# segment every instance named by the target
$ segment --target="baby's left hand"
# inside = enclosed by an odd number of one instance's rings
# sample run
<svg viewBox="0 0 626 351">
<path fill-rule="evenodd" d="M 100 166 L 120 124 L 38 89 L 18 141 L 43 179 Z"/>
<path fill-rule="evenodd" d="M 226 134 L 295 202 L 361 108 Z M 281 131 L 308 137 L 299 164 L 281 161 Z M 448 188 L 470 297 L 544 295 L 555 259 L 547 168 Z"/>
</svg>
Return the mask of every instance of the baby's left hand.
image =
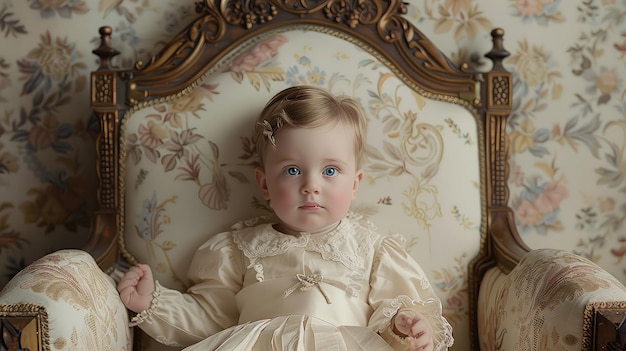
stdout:
<svg viewBox="0 0 626 351">
<path fill-rule="evenodd" d="M 428 351 L 432 351 L 434 347 L 432 340 L 433 331 L 427 319 L 421 314 L 417 312 L 409 310 L 398 312 L 394 320 L 394 331 L 400 335 L 403 335 L 409 338 L 409 351 L 419 351 L 423 350 Z"/>
</svg>

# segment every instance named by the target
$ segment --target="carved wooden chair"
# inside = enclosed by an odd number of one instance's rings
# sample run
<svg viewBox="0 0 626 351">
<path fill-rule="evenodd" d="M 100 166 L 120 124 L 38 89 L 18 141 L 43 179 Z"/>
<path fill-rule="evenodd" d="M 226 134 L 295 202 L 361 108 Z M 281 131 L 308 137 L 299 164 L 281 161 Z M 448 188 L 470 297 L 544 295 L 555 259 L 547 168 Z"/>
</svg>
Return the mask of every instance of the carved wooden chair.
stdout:
<svg viewBox="0 0 626 351">
<path fill-rule="evenodd" d="M 617 327 L 626 313 L 626 288 L 597 265 L 566 251 L 528 248 L 517 234 L 513 213 L 507 204 L 508 153 L 505 127 L 512 103 L 511 76 L 504 68 L 503 29 L 493 29 L 493 49 L 485 55 L 494 63 L 489 72 L 472 72 L 465 65 L 458 67 L 404 17 L 407 5 L 399 0 L 293 2 L 285 0 L 207 0 L 197 3 L 198 17 L 149 61 L 128 69 L 113 68 L 110 60 L 119 53 L 110 46 L 111 27 L 100 28 L 101 46 L 93 52 L 100 58 L 100 68 L 92 73 L 91 91 L 92 107 L 101 127 L 97 143 L 98 205 L 90 241 L 83 250 L 62 250 L 46 256 L 24 269 L 0 293 L 3 339 L 0 349 L 61 350 L 157 350 L 163 347 L 127 326 L 130 317 L 118 298 L 114 282 L 130 263 L 149 262 L 161 284 L 183 290 L 189 285 L 185 274 L 192 252 L 211 235 L 228 229 L 234 222 L 268 213 L 253 179 L 255 151 L 250 141 L 252 121 L 270 96 L 288 86 L 303 84 L 319 85 L 333 92 L 352 95 L 364 106 L 369 122 L 367 157 L 363 164 L 366 175 L 353 210 L 374 221 L 384 233 L 402 233 L 408 250 L 424 268 L 444 304 L 444 314 L 454 327 L 455 350 L 593 350 L 624 345 L 624 330 Z"/>
</svg>

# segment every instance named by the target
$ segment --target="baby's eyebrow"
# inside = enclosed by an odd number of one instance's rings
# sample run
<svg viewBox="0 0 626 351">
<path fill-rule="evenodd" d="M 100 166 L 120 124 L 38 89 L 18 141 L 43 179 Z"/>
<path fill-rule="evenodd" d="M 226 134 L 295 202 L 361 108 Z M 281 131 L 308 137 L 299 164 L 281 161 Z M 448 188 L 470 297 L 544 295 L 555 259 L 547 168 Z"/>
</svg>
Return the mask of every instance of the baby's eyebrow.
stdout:
<svg viewBox="0 0 626 351">
<path fill-rule="evenodd" d="M 346 160 L 338 158 L 328 158 L 323 160 L 323 163 L 339 164 L 344 165 L 348 164 L 349 162 Z"/>
</svg>

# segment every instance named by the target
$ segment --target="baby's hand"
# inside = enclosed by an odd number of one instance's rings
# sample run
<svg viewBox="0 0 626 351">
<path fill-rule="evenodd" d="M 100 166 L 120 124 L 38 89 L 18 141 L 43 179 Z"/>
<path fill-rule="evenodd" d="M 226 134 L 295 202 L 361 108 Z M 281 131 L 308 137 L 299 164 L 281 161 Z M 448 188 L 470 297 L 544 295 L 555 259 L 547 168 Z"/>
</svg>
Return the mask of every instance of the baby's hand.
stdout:
<svg viewBox="0 0 626 351">
<path fill-rule="evenodd" d="M 122 278 L 117 287 L 121 299 L 124 305 L 133 312 L 139 313 L 142 311 L 146 310 L 150 307 L 155 289 L 155 285 L 150 267 L 144 264 L 137 264 L 129 269 Z"/>
<path fill-rule="evenodd" d="M 421 350 L 432 351 L 434 348 L 432 337 L 432 329 L 427 319 L 421 314 L 417 312 L 409 310 L 398 312 L 394 320 L 395 326 L 394 330 L 408 337 L 409 341 L 409 351 L 416 351 Z"/>
</svg>

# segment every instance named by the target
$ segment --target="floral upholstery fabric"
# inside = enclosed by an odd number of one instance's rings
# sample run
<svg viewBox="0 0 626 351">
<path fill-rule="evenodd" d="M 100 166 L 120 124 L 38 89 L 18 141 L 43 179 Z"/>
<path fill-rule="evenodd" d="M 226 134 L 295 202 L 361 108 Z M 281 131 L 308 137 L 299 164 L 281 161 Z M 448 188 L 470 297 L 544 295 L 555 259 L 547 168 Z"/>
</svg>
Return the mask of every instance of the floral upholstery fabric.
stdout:
<svg viewBox="0 0 626 351">
<path fill-rule="evenodd" d="M 268 214 L 269 208 L 258 192 L 254 176 L 256 154 L 251 139 L 257 115 L 272 95 L 289 86 L 304 84 L 321 86 L 334 93 L 354 96 L 362 105 L 368 118 L 367 155 L 362 165 L 365 175 L 352 210 L 370 218 L 384 234 L 400 233 L 405 237 L 408 250 L 422 266 L 444 304 L 444 313 L 455 329 L 455 338 L 463 346 L 469 339 L 469 306 L 467 290 L 467 264 L 479 251 L 481 214 L 478 126 L 472 114 L 464 107 L 419 95 L 375 57 L 358 46 L 331 35 L 313 31 L 293 30 L 276 33 L 250 45 L 246 51 L 222 62 L 223 71 L 205 77 L 190 93 L 171 100 L 150 105 L 134 112 L 124 124 L 126 141 L 125 192 L 124 245 L 131 258 L 154 266 L 158 280 L 168 287 L 184 289 L 188 283 L 185 276 L 191 254 L 210 236 L 224 231 L 239 220 Z"/>
<path fill-rule="evenodd" d="M 44 335 L 50 344 L 44 346 L 44 350 L 101 350 L 111 351 L 130 350 L 132 345 L 131 330 L 128 326 L 128 314 L 117 293 L 113 279 L 100 270 L 91 256 L 79 250 L 62 250 L 48 255 L 36 261 L 23 270 L 6 285 L 0 293 L 0 311 L 4 311 L 4 307 L 26 303 L 42 306 L 48 314 L 48 335 Z"/>
<path fill-rule="evenodd" d="M 585 350 L 590 349 L 584 337 L 585 310 L 588 304 L 596 302 L 626 302 L 626 288 L 613 276 L 600 267 L 585 258 L 561 250 L 542 249 L 532 251 L 523 259 L 509 275 L 504 275 L 498 267 L 490 270 L 481 284 L 478 309 L 479 335 L 485 335 L 481 339 L 481 350 Z"/>
</svg>

